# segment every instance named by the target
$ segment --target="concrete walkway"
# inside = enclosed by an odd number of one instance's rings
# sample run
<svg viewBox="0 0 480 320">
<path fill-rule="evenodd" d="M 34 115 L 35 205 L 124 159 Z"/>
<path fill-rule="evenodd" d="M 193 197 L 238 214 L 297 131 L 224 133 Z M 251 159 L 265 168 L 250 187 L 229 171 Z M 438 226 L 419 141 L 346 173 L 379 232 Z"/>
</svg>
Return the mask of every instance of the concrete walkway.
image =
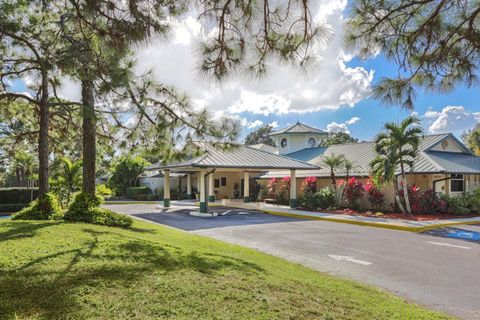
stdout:
<svg viewBox="0 0 480 320">
<path fill-rule="evenodd" d="M 367 217 L 308 211 L 288 208 L 288 206 L 274 205 L 259 202 L 251 203 L 244 203 L 235 201 L 231 201 L 228 206 L 254 210 L 258 210 L 270 214 L 290 217 L 303 218 L 315 220 L 320 220 L 369 226 L 408 231 L 415 232 L 422 232 L 427 230 L 450 226 L 464 224 L 480 224 L 480 217 L 449 219 L 422 221 L 416 221 L 396 219 Z M 223 205 L 219 202 L 215 202 L 214 204 L 210 203 L 209 205 Z"/>
</svg>

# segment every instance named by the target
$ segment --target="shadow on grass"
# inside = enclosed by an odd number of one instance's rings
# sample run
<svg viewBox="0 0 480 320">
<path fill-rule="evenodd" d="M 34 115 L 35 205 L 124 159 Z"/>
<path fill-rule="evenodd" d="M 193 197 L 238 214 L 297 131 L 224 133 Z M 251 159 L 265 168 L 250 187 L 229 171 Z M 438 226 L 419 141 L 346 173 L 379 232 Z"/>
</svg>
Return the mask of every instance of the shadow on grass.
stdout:
<svg viewBox="0 0 480 320">
<path fill-rule="evenodd" d="M 144 240 L 122 237 L 114 231 L 100 232 L 86 228 L 82 231 L 88 234 L 87 240 L 68 250 L 59 250 L 33 260 L 13 270 L 0 274 L 0 319 L 29 318 L 27 317 L 52 319 L 67 318 L 84 318 L 95 312 L 95 308 L 104 301 L 96 301 L 95 294 L 103 298 L 110 288 L 123 288 L 141 282 L 142 278 L 153 275 L 161 277 L 181 270 L 209 275 L 224 271 L 233 271 L 245 274 L 260 273 L 265 271 L 256 264 L 236 258 L 208 252 L 185 250 L 179 247 L 164 245 Z M 38 229 L 41 225 L 32 225 Z"/>
<path fill-rule="evenodd" d="M 2 241 L 18 239 L 25 238 L 30 238 L 35 236 L 39 230 L 45 228 L 60 224 L 60 221 L 43 222 L 37 221 L 39 222 L 32 223 L 32 221 L 17 221 L 13 222 L 3 222 L 1 225 L 2 229 L 7 229 L 0 231 L 0 240 Z"/>
</svg>

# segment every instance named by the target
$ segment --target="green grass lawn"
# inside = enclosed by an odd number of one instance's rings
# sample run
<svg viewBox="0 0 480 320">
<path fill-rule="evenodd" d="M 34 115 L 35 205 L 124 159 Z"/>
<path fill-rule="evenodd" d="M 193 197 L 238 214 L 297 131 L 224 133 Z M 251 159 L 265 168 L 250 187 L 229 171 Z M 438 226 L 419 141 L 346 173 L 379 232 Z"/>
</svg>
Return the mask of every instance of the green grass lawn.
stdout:
<svg viewBox="0 0 480 320">
<path fill-rule="evenodd" d="M 445 315 L 426 310 L 387 293 L 355 282 L 343 280 L 249 249 L 143 222 L 135 222 L 133 231 L 78 223 L 3 221 L 0 225 L 0 319 L 228 319 L 447 319 Z"/>
</svg>

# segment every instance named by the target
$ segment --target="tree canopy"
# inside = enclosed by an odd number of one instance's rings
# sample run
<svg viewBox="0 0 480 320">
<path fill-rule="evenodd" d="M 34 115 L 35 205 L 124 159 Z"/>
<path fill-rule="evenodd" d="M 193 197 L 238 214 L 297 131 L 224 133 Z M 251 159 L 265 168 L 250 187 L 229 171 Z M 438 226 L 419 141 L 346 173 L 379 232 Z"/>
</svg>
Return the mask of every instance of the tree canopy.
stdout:
<svg viewBox="0 0 480 320">
<path fill-rule="evenodd" d="M 273 126 L 269 124 L 266 124 L 251 132 L 245 137 L 244 142 L 247 145 L 260 144 L 264 144 L 272 146 L 276 146 L 274 141 L 270 136 L 270 135 L 273 131 Z"/>
<path fill-rule="evenodd" d="M 348 24 L 347 43 L 359 50 L 361 57 L 370 57 L 381 51 L 387 59 L 396 63 L 398 67 L 397 77 L 385 77 L 374 87 L 373 95 L 387 104 L 399 105 L 406 109 L 413 109 L 417 89 L 441 92 L 449 92 L 459 85 L 478 86 L 480 67 L 480 2 L 461 0 L 456 1 L 434 0 L 356 0 L 353 4 Z"/>
<path fill-rule="evenodd" d="M 351 143 L 357 143 L 358 139 L 351 136 L 350 134 L 342 132 L 338 132 L 338 133 L 329 134 L 328 136 L 323 137 L 319 143 L 319 145 L 325 146 L 329 146 L 333 145 Z"/>
<path fill-rule="evenodd" d="M 467 145 L 476 155 L 480 156 L 480 124 L 477 124 L 474 128 L 463 133 L 462 137 L 464 141 Z"/>
</svg>

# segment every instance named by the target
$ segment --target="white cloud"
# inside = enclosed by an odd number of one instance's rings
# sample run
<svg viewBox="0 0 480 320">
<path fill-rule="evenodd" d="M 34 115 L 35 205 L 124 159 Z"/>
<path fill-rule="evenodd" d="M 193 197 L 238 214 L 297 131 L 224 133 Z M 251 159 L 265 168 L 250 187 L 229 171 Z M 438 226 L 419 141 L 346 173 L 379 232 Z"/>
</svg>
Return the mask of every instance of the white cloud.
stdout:
<svg viewBox="0 0 480 320">
<path fill-rule="evenodd" d="M 233 77 L 221 85 L 200 77 L 197 72 L 199 63 L 196 53 L 197 43 L 206 33 L 194 14 L 176 23 L 171 41 L 152 40 L 136 49 L 137 73 L 141 74 L 151 69 L 157 81 L 171 85 L 184 92 L 199 106 L 206 107 L 211 111 L 232 114 L 244 112 L 265 115 L 276 114 L 280 115 L 295 112 L 299 113 L 322 110 L 336 110 L 345 106 L 352 107 L 370 94 L 370 86 L 373 79 L 373 72 L 360 67 L 347 67 L 347 62 L 355 55 L 351 52 L 347 52 L 343 49 L 344 23 L 343 13 L 347 5 L 347 0 L 329 0 L 312 4 L 312 10 L 315 21 L 328 25 L 333 31 L 333 35 L 327 45 L 315 45 L 315 52 L 318 57 L 318 62 L 307 74 L 291 66 L 274 63 L 270 66 L 269 73 L 265 78 L 255 79 L 240 77 Z"/>
<path fill-rule="evenodd" d="M 346 124 L 344 123 L 330 122 L 332 123 L 328 124 L 325 131 L 329 132 L 330 133 L 337 133 L 341 132 L 345 133 L 350 134 L 350 132 Z"/>
<path fill-rule="evenodd" d="M 469 112 L 462 106 L 446 106 L 440 111 L 435 111 L 431 109 L 426 111 L 423 116 L 427 123 L 429 133 L 440 133 L 462 131 L 474 127 L 480 120 L 480 112 Z"/>
<path fill-rule="evenodd" d="M 58 89 L 58 93 L 59 97 L 72 101 L 79 102 L 81 101 L 81 85 L 79 81 L 75 81 L 69 77 L 63 77 L 61 80 L 61 84 L 59 88 Z"/>
<path fill-rule="evenodd" d="M 352 118 L 346 121 L 345 124 L 351 125 L 356 123 L 361 119 L 358 117 L 352 117 Z"/>
<path fill-rule="evenodd" d="M 256 120 L 252 122 L 248 122 L 247 127 L 249 129 L 251 129 L 259 127 L 262 125 L 263 125 L 263 121 L 259 120 Z"/>
<path fill-rule="evenodd" d="M 325 131 L 329 132 L 330 133 L 337 133 L 341 132 L 345 133 L 350 134 L 350 131 L 348 126 L 351 125 L 356 124 L 359 120 L 360 122 L 360 118 L 356 116 L 355 116 L 342 123 L 332 122 L 327 125 Z"/>
<path fill-rule="evenodd" d="M 273 122 L 269 123 L 270 126 L 275 129 L 276 128 L 279 126 L 277 121 L 271 121 Z"/>
</svg>

